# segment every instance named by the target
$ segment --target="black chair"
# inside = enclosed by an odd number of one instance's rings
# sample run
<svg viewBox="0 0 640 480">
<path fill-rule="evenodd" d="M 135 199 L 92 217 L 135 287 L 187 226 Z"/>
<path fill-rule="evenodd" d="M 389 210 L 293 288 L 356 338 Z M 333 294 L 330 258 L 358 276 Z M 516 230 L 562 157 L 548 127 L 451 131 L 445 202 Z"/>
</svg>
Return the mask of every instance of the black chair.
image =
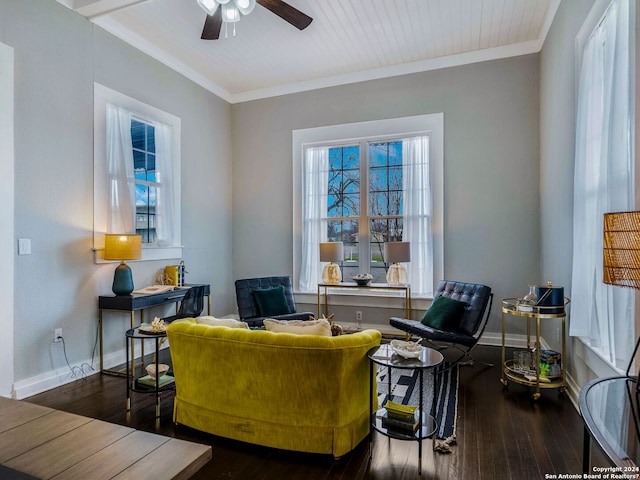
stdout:
<svg viewBox="0 0 640 480">
<path fill-rule="evenodd" d="M 161 318 L 167 324 L 178 319 L 185 318 L 198 317 L 202 312 L 204 305 L 204 286 L 194 286 L 189 288 L 182 299 L 176 315 Z"/>
<path fill-rule="evenodd" d="M 421 321 L 394 317 L 390 318 L 390 324 L 394 327 L 405 332 L 409 335 L 415 335 L 425 340 L 424 345 L 441 350 L 447 347 L 454 347 L 462 353 L 458 358 L 452 361 L 452 365 L 457 364 L 473 364 L 471 353 L 483 333 L 489 318 L 493 299 L 493 294 L 490 287 L 484 285 L 441 280 L 434 295 L 434 302 L 440 295 L 465 302 L 464 313 L 453 323 L 441 328 L 436 328 L 422 323 Z"/>
<path fill-rule="evenodd" d="M 248 323 L 251 328 L 264 326 L 263 320 L 267 318 L 271 318 L 279 320 L 307 320 L 315 314 L 311 312 L 297 312 L 293 292 L 292 280 L 290 276 L 259 277 L 258 278 L 240 279 L 235 281 L 236 297 L 239 315 L 241 320 Z M 262 316 L 253 291 L 260 290 L 270 289 L 283 286 L 287 307 L 287 312 L 283 312 L 279 314 L 263 315 Z"/>
</svg>

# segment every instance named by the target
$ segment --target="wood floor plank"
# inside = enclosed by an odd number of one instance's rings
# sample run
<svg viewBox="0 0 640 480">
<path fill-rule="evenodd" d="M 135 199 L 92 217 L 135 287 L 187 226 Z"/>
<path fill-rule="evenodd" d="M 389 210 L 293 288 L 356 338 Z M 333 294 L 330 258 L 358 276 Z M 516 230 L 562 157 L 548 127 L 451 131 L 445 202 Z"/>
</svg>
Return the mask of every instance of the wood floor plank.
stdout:
<svg viewBox="0 0 640 480">
<path fill-rule="evenodd" d="M 8 430 L 39 417 L 49 414 L 53 411 L 51 408 L 41 406 L 28 403 L 25 402 L 25 405 L 21 405 L 14 400 L 2 397 L 0 397 L 0 433 Z"/>
<path fill-rule="evenodd" d="M 144 478 L 161 478 L 177 480 L 184 480 L 188 479 L 210 460 L 212 456 L 210 446 L 202 445 L 197 445 L 177 439 L 172 439 L 164 443 L 140 460 L 123 471 L 118 475 L 114 476 L 112 480 L 138 480 Z M 190 464 L 185 467 L 186 463 Z"/>
<path fill-rule="evenodd" d="M 72 480 L 103 479 L 112 479 L 145 456 L 172 439 L 140 431 L 134 431 L 76 464 L 52 478 L 52 480 Z"/>
<path fill-rule="evenodd" d="M 105 448 L 116 441 L 132 433 L 134 429 L 104 422 L 93 420 L 52 440 L 6 462 L 6 466 L 45 480 L 49 479 L 75 465 L 87 457 Z"/>
<path fill-rule="evenodd" d="M 59 436 L 91 421 L 90 418 L 76 415 L 65 412 L 50 410 L 47 414 L 20 425 L 4 432 L 0 433 L 0 463 L 5 463 L 25 452 L 31 450 L 52 440 Z"/>
</svg>

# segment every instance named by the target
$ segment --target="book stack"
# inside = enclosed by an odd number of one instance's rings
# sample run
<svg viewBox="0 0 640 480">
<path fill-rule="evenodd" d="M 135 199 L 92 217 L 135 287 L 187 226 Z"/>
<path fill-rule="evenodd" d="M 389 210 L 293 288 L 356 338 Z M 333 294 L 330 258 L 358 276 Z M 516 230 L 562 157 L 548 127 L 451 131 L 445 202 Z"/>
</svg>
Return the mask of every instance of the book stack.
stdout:
<svg viewBox="0 0 640 480">
<path fill-rule="evenodd" d="M 156 379 L 150 376 L 151 375 L 147 375 L 137 379 L 137 384 L 143 386 L 151 387 L 155 388 L 156 384 Z M 174 377 L 166 374 L 159 378 L 158 386 L 161 387 L 174 383 Z"/>
<path fill-rule="evenodd" d="M 387 401 L 381 415 L 381 422 L 383 427 L 391 430 L 395 430 L 399 432 L 411 434 L 415 432 L 420 424 L 420 411 L 418 406 L 408 405 L 404 405 L 391 401 Z"/>
</svg>

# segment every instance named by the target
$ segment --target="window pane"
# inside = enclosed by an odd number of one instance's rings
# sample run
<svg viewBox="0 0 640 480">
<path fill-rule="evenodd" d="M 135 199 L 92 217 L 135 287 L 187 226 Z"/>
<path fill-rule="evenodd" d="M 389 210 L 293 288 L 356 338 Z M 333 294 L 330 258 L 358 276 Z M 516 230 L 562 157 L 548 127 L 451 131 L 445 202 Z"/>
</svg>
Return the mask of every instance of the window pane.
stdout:
<svg viewBox="0 0 640 480">
<path fill-rule="evenodd" d="M 136 120 L 132 119 L 131 124 L 131 132 L 133 148 L 141 150 L 146 150 L 146 124 Z"/>
<path fill-rule="evenodd" d="M 402 170 L 402 141 L 378 142 L 369 144 L 370 161 L 369 174 L 369 216 L 394 215 L 402 215 L 402 193 L 403 183 Z"/>
<path fill-rule="evenodd" d="M 155 130 L 154 126 L 132 118 L 131 123 L 131 130 L 133 149 L 135 181 L 155 183 L 157 179 L 156 175 L 155 140 Z M 136 183 L 136 232 L 142 236 L 144 244 L 155 241 L 155 221 L 156 187 L 141 183 Z"/>
<path fill-rule="evenodd" d="M 146 180 L 152 182 L 156 182 L 155 158 L 155 154 L 149 153 L 146 155 L 147 175 Z"/>
<path fill-rule="evenodd" d="M 327 209 L 329 217 L 341 217 L 358 216 L 360 213 L 360 198 L 359 149 L 356 145 L 346 147 L 336 147 L 329 149 L 328 198 L 328 202 Z"/>
</svg>

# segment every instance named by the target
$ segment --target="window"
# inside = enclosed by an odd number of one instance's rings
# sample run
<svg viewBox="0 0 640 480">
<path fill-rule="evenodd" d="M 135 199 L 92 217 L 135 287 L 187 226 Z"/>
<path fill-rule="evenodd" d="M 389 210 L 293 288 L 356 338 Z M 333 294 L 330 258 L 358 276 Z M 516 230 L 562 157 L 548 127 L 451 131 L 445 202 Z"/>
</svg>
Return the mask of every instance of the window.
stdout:
<svg viewBox="0 0 640 480">
<path fill-rule="evenodd" d="M 410 241 L 412 260 L 407 265 L 413 295 L 428 296 L 433 292 L 434 277 L 442 278 L 442 235 L 431 235 L 433 225 L 442 225 L 442 114 L 320 128 L 294 132 L 294 169 L 300 184 L 294 187 L 297 226 L 300 235 L 294 238 L 294 277 L 300 291 L 315 292 L 322 268 L 318 253 L 320 241 L 340 241 L 344 244 L 343 279 L 365 271 L 374 275 L 374 282 L 385 282 L 387 264 L 383 255 L 385 241 Z M 365 134 L 360 138 L 353 138 L 353 134 Z"/>
<path fill-rule="evenodd" d="M 155 127 L 141 120 L 131 119 L 131 128 L 132 146 L 135 181 L 136 214 L 135 225 L 136 233 L 142 236 L 142 242 L 150 244 L 156 242 L 156 202 L 157 190 L 162 187 L 157 181 L 156 175 L 155 146 Z"/>
<path fill-rule="evenodd" d="M 94 251 L 99 262 L 105 233 L 139 233 L 143 240 L 142 259 L 168 259 L 181 258 L 180 205 L 180 139 L 181 123 L 179 118 L 95 83 L 94 138 Z"/>
<path fill-rule="evenodd" d="M 613 0 L 600 15 L 590 14 L 578 39 L 584 39 L 577 52 L 580 63 L 578 85 L 574 187 L 573 252 L 572 293 L 570 335 L 579 337 L 610 364 L 622 369 L 630 358 L 633 345 L 634 299 L 633 290 L 603 284 L 603 213 L 634 210 L 634 176 L 631 135 L 632 114 L 631 110 L 629 57 L 630 20 L 628 0 Z"/>
</svg>

